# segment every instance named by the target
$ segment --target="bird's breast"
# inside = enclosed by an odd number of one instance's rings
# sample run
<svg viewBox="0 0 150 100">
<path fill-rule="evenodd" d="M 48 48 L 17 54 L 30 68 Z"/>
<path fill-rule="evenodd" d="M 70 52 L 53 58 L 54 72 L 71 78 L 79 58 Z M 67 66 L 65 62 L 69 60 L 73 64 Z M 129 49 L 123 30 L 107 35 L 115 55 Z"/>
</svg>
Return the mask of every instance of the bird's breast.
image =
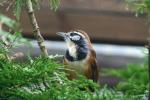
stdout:
<svg viewBox="0 0 150 100">
<path fill-rule="evenodd" d="M 89 57 L 87 56 L 85 59 L 77 61 L 68 61 L 67 59 L 67 67 L 70 69 L 75 71 L 79 73 L 83 73 L 87 70 L 88 70 L 89 65 L 87 64 L 89 64 L 88 61 Z"/>
</svg>

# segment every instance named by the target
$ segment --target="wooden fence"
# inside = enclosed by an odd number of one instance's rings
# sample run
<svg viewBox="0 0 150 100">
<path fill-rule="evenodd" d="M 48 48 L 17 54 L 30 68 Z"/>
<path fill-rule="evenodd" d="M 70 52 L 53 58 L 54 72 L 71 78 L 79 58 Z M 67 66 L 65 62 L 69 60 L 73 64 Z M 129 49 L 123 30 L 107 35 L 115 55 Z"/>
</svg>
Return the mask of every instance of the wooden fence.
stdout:
<svg viewBox="0 0 150 100">
<path fill-rule="evenodd" d="M 46 39 L 51 39 L 56 40 L 60 39 L 55 33 L 59 31 L 68 31 L 74 29 L 80 29 L 85 31 L 91 36 L 92 40 L 97 42 L 112 43 L 131 44 L 144 45 L 148 36 L 148 22 L 147 24 L 146 19 L 145 15 L 139 16 L 140 17 L 135 17 L 135 15 L 131 10 L 127 10 L 125 5 L 124 0 L 61 0 L 61 5 L 59 9 L 55 12 L 49 9 L 47 1 L 44 1 L 40 10 L 36 10 L 36 17 L 37 17 L 40 28 L 43 35 Z M 33 37 L 32 33 L 32 29 L 27 15 L 25 11 L 24 10 L 21 16 L 21 26 L 23 30 L 24 36 L 31 37 Z M 11 11 L 7 12 L 3 10 L 5 14 L 12 17 Z"/>
</svg>

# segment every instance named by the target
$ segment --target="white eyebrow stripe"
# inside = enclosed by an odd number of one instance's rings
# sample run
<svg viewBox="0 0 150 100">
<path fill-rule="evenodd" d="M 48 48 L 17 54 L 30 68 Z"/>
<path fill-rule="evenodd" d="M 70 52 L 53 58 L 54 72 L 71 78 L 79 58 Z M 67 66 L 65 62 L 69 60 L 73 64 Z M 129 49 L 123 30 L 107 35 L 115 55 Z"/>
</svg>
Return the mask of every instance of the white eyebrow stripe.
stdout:
<svg viewBox="0 0 150 100">
<path fill-rule="evenodd" d="M 80 40 L 80 36 L 73 36 L 72 39 L 75 40 Z"/>
</svg>

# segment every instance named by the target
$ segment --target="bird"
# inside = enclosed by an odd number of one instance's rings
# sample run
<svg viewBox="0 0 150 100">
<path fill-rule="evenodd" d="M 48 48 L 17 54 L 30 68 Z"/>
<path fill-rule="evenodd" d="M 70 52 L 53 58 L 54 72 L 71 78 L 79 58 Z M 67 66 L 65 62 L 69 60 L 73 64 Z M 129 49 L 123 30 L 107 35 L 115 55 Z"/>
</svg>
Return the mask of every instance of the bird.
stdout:
<svg viewBox="0 0 150 100">
<path fill-rule="evenodd" d="M 66 69 L 66 73 L 68 74 L 68 79 L 72 80 L 77 78 L 77 73 L 82 75 L 89 79 L 93 80 L 94 82 L 98 82 L 99 76 L 99 69 L 97 65 L 96 54 L 96 53 L 91 42 L 89 37 L 87 33 L 81 30 L 72 30 L 68 32 L 57 32 L 56 34 L 60 36 L 65 40 L 67 47 L 67 49 L 64 58 L 63 62 Z"/>
</svg>

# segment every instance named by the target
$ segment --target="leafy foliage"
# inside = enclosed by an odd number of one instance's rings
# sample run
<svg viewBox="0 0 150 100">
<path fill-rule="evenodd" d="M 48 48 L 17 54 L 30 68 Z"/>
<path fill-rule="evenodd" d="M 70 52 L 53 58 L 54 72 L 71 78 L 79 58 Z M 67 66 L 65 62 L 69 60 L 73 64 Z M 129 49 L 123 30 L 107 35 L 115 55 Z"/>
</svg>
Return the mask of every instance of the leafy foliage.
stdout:
<svg viewBox="0 0 150 100">
<path fill-rule="evenodd" d="M 60 4 L 60 0 L 49 0 L 49 2 L 51 9 L 55 10 L 56 11 Z"/>
<path fill-rule="evenodd" d="M 35 100 L 33 99 L 42 100 L 95 100 L 127 100 L 125 99 L 132 100 L 143 100 L 147 98 L 148 94 L 148 82 L 147 67 L 147 63 L 141 65 L 133 64 L 128 66 L 127 69 L 120 69 L 116 70 L 114 69 L 110 70 L 110 69 L 105 72 L 107 74 L 116 76 L 120 77 L 124 80 L 123 81 L 119 83 L 116 87 L 112 88 L 105 86 L 100 88 L 100 90 L 97 84 L 92 82 L 92 80 L 88 80 L 84 77 L 80 75 L 79 75 L 77 79 L 71 81 L 67 79 L 66 75 L 64 72 L 64 67 L 51 57 L 52 58 L 45 58 L 40 56 L 34 59 L 30 58 L 28 62 L 25 63 L 21 62 L 8 61 L 7 59 L 1 59 L 0 57 L 0 99 L 9 100 Z M 0 55 L 5 53 L 1 52 L 4 48 L 0 48 Z M 91 92 L 91 90 L 95 91 L 96 92 Z"/>
<path fill-rule="evenodd" d="M 150 0 L 126 0 L 129 6 L 129 8 L 131 8 L 135 10 L 136 14 L 137 17 L 139 14 L 147 13 L 148 20 L 150 21 Z"/>
<path fill-rule="evenodd" d="M 0 48 L 2 52 L 3 50 L 3 54 L 5 50 L 5 53 L 7 53 L 11 50 L 7 50 L 9 49 L 17 47 L 25 43 L 29 43 L 28 44 L 30 43 L 25 39 L 22 37 L 21 32 L 19 32 L 18 27 L 18 23 L 16 21 L 9 18 L 1 14 L 0 15 L 0 23 L 1 23 L 7 27 L 9 28 L 7 29 L 11 31 L 9 31 L 1 29 L 0 30 Z"/>
<path fill-rule="evenodd" d="M 10 61 L 9 62 L 5 60 L 0 60 L 0 66 L 1 64 L 0 73 L 0 97 L 3 98 L 10 98 L 14 97 L 16 98 L 20 97 L 25 99 L 28 100 L 36 99 L 43 100 L 43 99 L 48 100 L 48 98 L 51 98 L 53 100 L 67 100 L 71 98 L 74 99 L 84 98 L 82 99 L 96 98 L 90 90 L 88 90 L 89 85 L 90 86 L 96 89 L 97 87 L 97 85 L 90 80 L 87 80 L 83 77 L 81 76 L 80 75 L 78 80 L 71 81 L 67 79 L 64 72 L 63 71 L 63 67 L 55 61 L 56 60 L 41 57 L 39 57 L 32 61 L 32 63 L 27 63 L 21 64 L 23 63 L 18 63 Z M 45 86 L 44 87 L 43 82 L 46 82 L 47 86 Z M 82 88 L 86 90 L 82 91 L 79 89 Z"/>
<path fill-rule="evenodd" d="M 125 69 L 112 69 L 108 71 L 105 70 L 106 73 L 104 74 L 116 76 L 122 78 L 120 79 L 124 79 L 115 87 L 117 91 L 121 91 L 123 93 L 127 96 L 135 99 L 139 98 L 148 97 L 149 84 L 148 79 L 148 64 L 146 60 L 145 64 L 140 64 L 142 65 L 136 64 L 129 64 L 127 68 Z"/>
<path fill-rule="evenodd" d="M 1 14 L 0 15 L 0 22 L 4 24 L 10 28 L 13 28 L 13 30 L 16 23 L 15 21 Z"/>
<path fill-rule="evenodd" d="M 13 10 L 14 14 L 18 20 L 22 11 L 22 9 L 26 8 L 26 4 L 27 0 L 1 0 L 0 2 L 0 6 L 1 5 L 7 4 L 9 9 L 10 7 L 8 6 L 13 6 L 14 9 Z M 49 2 L 50 7 L 51 9 L 56 11 L 60 4 L 60 0 L 48 0 Z M 43 0 L 31 0 L 34 8 L 40 8 L 41 2 L 45 1 Z"/>
<path fill-rule="evenodd" d="M 13 8 L 14 8 L 13 13 L 14 11 L 14 15 L 15 15 L 17 19 L 19 19 L 21 12 L 26 3 L 25 4 L 25 0 L 15 0 Z"/>
<path fill-rule="evenodd" d="M 52 58 L 44 58 L 40 56 L 34 59 L 30 59 L 30 61 L 26 63 L 20 62 L 9 61 L 6 59 L 0 59 L 0 99 L 15 100 L 35 100 L 33 99 L 42 100 L 75 100 L 117 100 L 115 99 L 124 100 L 141 100 L 145 98 L 147 98 L 148 92 L 148 88 L 147 63 L 144 65 L 129 65 L 127 69 L 111 70 L 110 69 L 105 72 L 106 73 L 110 75 L 114 75 L 122 78 L 124 80 L 123 81 L 119 83 L 116 87 L 112 88 L 105 86 L 100 88 L 100 90 L 97 84 L 92 82 L 92 80 L 88 80 L 84 77 L 80 75 L 79 75 L 77 79 L 71 81 L 67 79 L 66 75 L 64 72 L 64 67 L 51 57 Z M 96 92 L 91 92 L 91 88 L 95 91 Z"/>
</svg>

